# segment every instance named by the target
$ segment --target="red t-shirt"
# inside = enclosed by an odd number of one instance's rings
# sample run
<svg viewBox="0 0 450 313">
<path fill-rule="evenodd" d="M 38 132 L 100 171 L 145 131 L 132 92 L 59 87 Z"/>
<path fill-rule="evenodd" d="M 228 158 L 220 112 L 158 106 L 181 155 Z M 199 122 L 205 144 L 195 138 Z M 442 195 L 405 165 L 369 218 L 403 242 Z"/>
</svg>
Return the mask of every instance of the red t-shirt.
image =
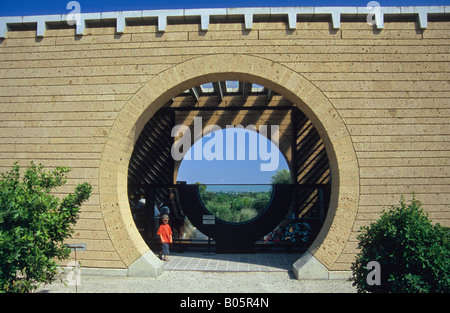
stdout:
<svg viewBox="0 0 450 313">
<path fill-rule="evenodd" d="M 157 233 L 157 235 L 162 236 L 164 242 L 169 243 L 171 242 L 170 237 L 172 235 L 172 231 L 170 225 L 168 224 L 161 224 Z"/>
</svg>

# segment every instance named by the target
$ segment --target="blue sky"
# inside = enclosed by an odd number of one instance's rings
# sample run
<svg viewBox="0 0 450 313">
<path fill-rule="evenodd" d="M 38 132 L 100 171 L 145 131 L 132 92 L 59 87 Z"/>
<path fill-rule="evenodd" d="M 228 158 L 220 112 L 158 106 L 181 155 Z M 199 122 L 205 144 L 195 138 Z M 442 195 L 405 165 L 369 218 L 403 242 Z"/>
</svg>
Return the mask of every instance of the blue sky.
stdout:
<svg viewBox="0 0 450 313">
<path fill-rule="evenodd" d="M 81 11 L 86 13 L 91 12 L 121 11 L 130 10 L 159 9 L 176 9 L 199 8 L 218 8 L 241 7 L 266 7 L 289 6 L 366 6 L 369 0 L 317 0 L 313 1 L 301 0 L 224 0 L 218 1 L 194 0 L 152 0 L 148 1 L 138 0 L 80 0 Z M 62 14 L 71 12 L 65 8 L 69 0 L 22 0 L 18 1 L 4 0 L 0 0 L 0 16 L 16 16 L 29 15 L 52 14 Z M 379 0 L 381 6 L 449 5 L 450 0 Z"/>
<path fill-rule="evenodd" d="M 252 142 L 256 145 L 251 145 L 249 135 L 250 131 L 236 129 L 234 130 L 222 130 L 222 135 L 223 153 L 219 153 L 224 160 L 212 160 L 208 161 L 202 156 L 203 160 L 194 160 L 194 155 L 193 151 L 198 146 L 203 147 L 203 155 L 208 152 L 216 149 L 209 149 L 204 145 L 213 140 L 215 131 L 211 136 L 205 137 L 195 143 L 187 154 L 191 155 L 191 160 L 183 159 L 178 172 L 177 180 L 189 183 L 201 182 L 207 184 L 270 184 L 272 175 L 276 173 L 278 169 L 289 169 L 285 159 L 276 146 L 264 136 L 258 134 L 252 139 L 257 139 L 258 143 Z M 238 141 L 236 136 L 234 142 L 234 153 L 232 158 L 226 155 L 226 132 L 231 132 L 246 133 L 246 147 L 238 146 Z M 259 151 L 261 145 L 266 145 L 264 149 L 270 156 L 265 160 L 261 160 L 258 152 L 256 160 L 251 160 L 249 153 L 249 147 L 253 146 L 253 151 Z M 278 165 L 275 170 L 267 171 L 261 170 L 261 164 L 268 164 L 271 163 L 275 166 Z M 238 160 L 238 150 L 245 152 L 245 160 Z"/>
</svg>

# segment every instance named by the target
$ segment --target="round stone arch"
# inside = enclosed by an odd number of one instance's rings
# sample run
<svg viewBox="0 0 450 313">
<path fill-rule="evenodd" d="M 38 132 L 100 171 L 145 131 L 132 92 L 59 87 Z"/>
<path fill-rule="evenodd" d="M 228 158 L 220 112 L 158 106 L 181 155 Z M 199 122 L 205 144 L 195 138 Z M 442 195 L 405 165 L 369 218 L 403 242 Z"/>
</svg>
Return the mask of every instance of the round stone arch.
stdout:
<svg viewBox="0 0 450 313">
<path fill-rule="evenodd" d="M 135 143 L 147 121 L 166 103 L 173 97 L 192 87 L 213 81 L 236 80 L 255 83 L 266 87 L 284 96 L 303 111 L 313 124 L 324 142 L 330 165 L 332 184 L 328 213 L 321 231 L 306 253 L 293 265 L 297 278 L 326 278 L 344 249 L 351 232 L 357 211 L 359 196 L 359 173 L 356 155 L 349 132 L 337 111 L 325 95 L 313 84 L 300 74 L 288 67 L 268 59 L 255 56 L 235 54 L 215 54 L 193 58 L 169 68 L 153 77 L 127 102 L 119 113 L 109 133 L 100 162 L 99 185 L 100 205 L 106 229 L 117 252 L 127 268 L 129 276 L 157 276 L 162 273 L 162 262 L 151 251 L 142 238 L 134 224 L 128 200 L 127 185 L 128 166 Z"/>
</svg>

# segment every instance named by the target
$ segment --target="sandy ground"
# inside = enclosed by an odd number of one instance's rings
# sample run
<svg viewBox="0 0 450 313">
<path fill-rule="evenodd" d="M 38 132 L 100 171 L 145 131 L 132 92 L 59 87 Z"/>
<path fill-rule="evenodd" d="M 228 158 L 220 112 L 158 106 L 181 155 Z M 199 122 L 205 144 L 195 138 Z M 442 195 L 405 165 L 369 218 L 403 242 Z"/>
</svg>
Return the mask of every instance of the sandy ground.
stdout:
<svg viewBox="0 0 450 313">
<path fill-rule="evenodd" d="M 81 275 L 78 286 L 70 285 L 65 286 L 59 279 L 52 284 L 40 287 L 39 292 L 48 293 L 160 293 L 274 293 L 353 293 L 357 291 L 348 280 L 297 280 L 291 272 L 212 272 L 190 271 L 165 271 L 159 278 L 126 277 L 96 276 Z"/>
</svg>

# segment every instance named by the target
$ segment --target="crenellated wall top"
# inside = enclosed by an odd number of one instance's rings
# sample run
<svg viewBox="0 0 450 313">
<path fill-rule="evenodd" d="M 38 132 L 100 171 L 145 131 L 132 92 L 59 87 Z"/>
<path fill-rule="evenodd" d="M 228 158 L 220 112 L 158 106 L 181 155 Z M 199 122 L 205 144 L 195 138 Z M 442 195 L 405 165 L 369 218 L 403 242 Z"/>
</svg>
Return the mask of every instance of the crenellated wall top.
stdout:
<svg viewBox="0 0 450 313">
<path fill-rule="evenodd" d="M 36 37 L 44 37 L 46 29 L 51 24 L 53 28 L 62 27 L 67 27 L 68 24 L 74 26 L 76 35 L 83 35 L 87 24 L 94 23 L 115 22 L 117 33 L 123 33 L 127 24 L 131 22 L 134 24 L 154 22 L 157 26 L 157 32 L 165 32 L 168 22 L 179 23 L 200 23 L 201 31 L 207 31 L 211 21 L 226 22 L 232 20 L 239 20 L 243 21 L 245 29 L 251 30 L 255 19 L 274 20 L 285 19 L 288 29 L 296 29 L 298 20 L 309 19 L 320 16 L 330 18 L 331 24 L 334 29 L 339 29 L 342 18 L 358 21 L 362 19 L 370 20 L 377 29 L 383 29 L 385 16 L 394 17 L 410 21 L 412 16 L 416 16 L 419 29 L 426 29 L 429 16 L 448 16 L 450 12 L 450 6 L 425 6 L 403 7 L 391 7 L 373 6 L 371 7 L 273 7 L 202 9 L 147 10 L 88 13 L 75 13 L 51 15 L 17 16 L 0 17 L 0 38 L 7 38 L 7 33 L 10 27 L 25 25 L 36 25 Z"/>
</svg>

